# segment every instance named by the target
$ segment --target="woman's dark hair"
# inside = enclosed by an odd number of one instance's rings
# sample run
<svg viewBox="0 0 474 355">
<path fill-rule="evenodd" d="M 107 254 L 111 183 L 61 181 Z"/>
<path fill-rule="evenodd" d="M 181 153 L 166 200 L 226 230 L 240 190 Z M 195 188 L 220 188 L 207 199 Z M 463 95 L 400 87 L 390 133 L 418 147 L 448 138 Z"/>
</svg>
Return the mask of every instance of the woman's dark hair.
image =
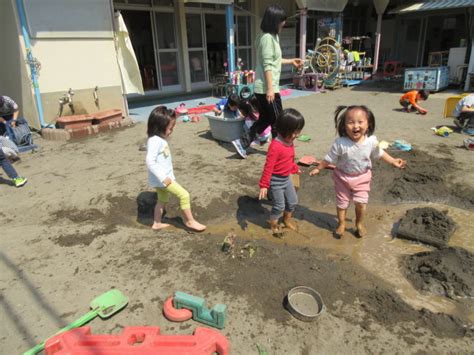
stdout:
<svg viewBox="0 0 474 355">
<path fill-rule="evenodd" d="M 366 114 L 368 121 L 368 128 L 367 135 L 370 136 L 374 133 L 375 129 L 375 118 L 373 112 L 364 105 L 353 105 L 349 106 L 338 106 L 335 112 L 335 125 L 338 135 L 341 137 L 347 136 L 345 125 L 346 117 L 350 111 L 358 109 L 362 111 Z"/>
<path fill-rule="evenodd" d="M 263 33 L 270 33 L 275 35 L 278 34 L 279 27 L 280 23 L 286 20 L 287 16 L 285 10 L 279 5 L 274 4 L 267 7 L 263 16 L 260 27 Z"/>
<path fill-rule="evenodd" d="M 240 102 L 239 96 L 237 94 L 233 93 L 234 94 L 229 95 L 227 101 L 227 107 L 232 106 L 239 106 Z"/>
<path fill-rule="evenodd" d="M 289 109 L 285 109 L 281 112 L 276 121 L 275 128 L 278 133 L 284 138 L 290 137 L 294 133 L 302 130 L 305 124 L 304 118 L 300 112 L 294 109 L 290 108 Z"/>
<path fill-rule="evenodd" d="M 429 96 L 429 91 L 427 90 L 420 90 L 419 92 L 420 96 L 423 100 L 427 100 Z"/>
<path fill-rule="evenodd" d="M 4 98 L 0 95 L 0 106 L 3 106 L 4 102 Z"/>
<path fill-rule="evenodd" d="M 239 109 L 244 117 L 248 117 L 252 119 L 252 120 L 256 120 L 257 118 L 256 114 L 257 110 L 252 101 L 253 100 L 242 100 L 239 105 Z"/>
<path fill-rule="evenodd" d="M 147 136 L 149 137 L 156 136 L 154 135 L 163 137 L 170 122 L 176 119 L 176 115 L 175 110 L 169 109 L 165 106 L 158 106 L 151 112 L 148 120 L 147 131 Z"/>
</svg>

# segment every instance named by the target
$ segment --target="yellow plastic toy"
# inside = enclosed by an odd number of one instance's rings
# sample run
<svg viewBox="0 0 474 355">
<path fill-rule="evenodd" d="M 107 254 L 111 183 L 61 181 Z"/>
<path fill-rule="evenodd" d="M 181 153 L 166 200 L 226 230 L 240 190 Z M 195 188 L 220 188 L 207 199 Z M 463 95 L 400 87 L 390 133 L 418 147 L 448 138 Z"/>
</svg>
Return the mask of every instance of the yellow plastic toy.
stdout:
<svg viewBox="0 0 474 355">
<path fill-rule="evenodd" d="M 459 100 L 468 95 L 470 94 L 468 93 L 464 93 L 460 95 L 454 95 L 447 98 L 445 102 L 443 117 L 445 118 L 449 117 L 453 117 L 453 112 Z"/>
<path fill-rule="evenodd" d="M 438 128 L 434 127 L 432 129 L 435 133 L 437 135 L 443 137 L 448 137 L 449 135 L 449 134 L 453 133 L 453 130 L 448 127 L 444 126 Z"/>
</svg>

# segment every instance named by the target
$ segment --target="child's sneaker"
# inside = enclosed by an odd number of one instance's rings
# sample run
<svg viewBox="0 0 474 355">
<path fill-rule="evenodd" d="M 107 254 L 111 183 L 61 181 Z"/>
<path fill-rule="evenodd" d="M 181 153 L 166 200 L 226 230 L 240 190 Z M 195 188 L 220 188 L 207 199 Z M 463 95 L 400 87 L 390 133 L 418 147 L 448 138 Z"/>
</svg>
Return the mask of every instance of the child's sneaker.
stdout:
<svg viewBox="0 0 474 355">
<path fill-rule="evenodd" d="M 27 179 L 23 177 L 18 176 L 18 177 L 12 179 L 13 184 L 17 187 L 17 188 L 22 186 L 26 184 L 27 183 Z"/>
<path fill-rule="evenodd" d="M 247 157 L 247 153 L 245 149 L 242 145 L 240 139 L 235 139 L 237 140 L 232 141 L 232 143 L 236 150 L 239 155 L 244 159 L 248 158 Z"/>
</svg>

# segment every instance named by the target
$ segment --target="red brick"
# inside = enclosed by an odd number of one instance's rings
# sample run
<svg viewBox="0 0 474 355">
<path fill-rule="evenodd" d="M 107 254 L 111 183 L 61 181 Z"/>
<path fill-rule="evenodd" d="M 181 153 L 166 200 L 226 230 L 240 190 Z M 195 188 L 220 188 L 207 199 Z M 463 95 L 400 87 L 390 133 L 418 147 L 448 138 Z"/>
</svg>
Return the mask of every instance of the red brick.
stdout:
<svg viewBox="0 0 474 355">
<path fill-rule="evenodd" d="M 108 132 L 109 130 L 116 129 L 133 125 L 133 120 L 129 117 L 125 117 L 119 121 L 109 122 L 105 122 L 101 124 L 75 128 L 63 129 L 57 129 L 45 128 L 41 130 L 41 134 L 44 139 L 58 141 L 67 141 L 71 139 L 76 139 Z"/>
<path fill-rule="evenodd" d="M 89 126 L 90 127 L 85 127 L 73 129 L 69 129 L 67 130 L 70 134 L 71 139 L 83 138 L 93 134 L 92 128 Z"/>
<path fill-rule="evenodd" d="M 70 136 L 69 132 L 63 129 L 59 129 L 43 128 L 41 131 L 41 136 L 42 134 L 43 139 L 57 141 L 66 141 L 70 139 Z"/>
</svg>

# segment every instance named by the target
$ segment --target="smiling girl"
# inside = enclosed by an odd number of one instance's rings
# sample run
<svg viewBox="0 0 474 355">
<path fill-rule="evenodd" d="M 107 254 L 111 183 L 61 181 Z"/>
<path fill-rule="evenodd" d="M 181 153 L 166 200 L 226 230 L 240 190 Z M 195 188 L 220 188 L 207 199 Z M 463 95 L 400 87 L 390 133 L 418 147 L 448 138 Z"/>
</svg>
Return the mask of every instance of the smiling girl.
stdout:
<svg viewBox="0 0 474 355">
<path fill-rule="evenodd" d="M 338 135 L 329 152 L 319 166 L 310 172 L 311 177 L 330 164 L 336 165 L 333 175 L 335 185 L 338 225 L 333 235 L 339 240 L 345 231 L 345 223 L 346 211 L 352 199 L 355 205 L 357 237 L 363 237 L 367 233 L 363 223 L 367 206 L 372 176 L 372 163 L 371 158 L 381 159 L 392 166 L 402 169 L 406 166 L 406 161 L 394 158 L 380 148 L 377 139 L 373 134 L 375 130 L 375 118 L 371 110 L 362 105 L 340 106 L 335 110 L 335 124 Z"/>
</svg>

